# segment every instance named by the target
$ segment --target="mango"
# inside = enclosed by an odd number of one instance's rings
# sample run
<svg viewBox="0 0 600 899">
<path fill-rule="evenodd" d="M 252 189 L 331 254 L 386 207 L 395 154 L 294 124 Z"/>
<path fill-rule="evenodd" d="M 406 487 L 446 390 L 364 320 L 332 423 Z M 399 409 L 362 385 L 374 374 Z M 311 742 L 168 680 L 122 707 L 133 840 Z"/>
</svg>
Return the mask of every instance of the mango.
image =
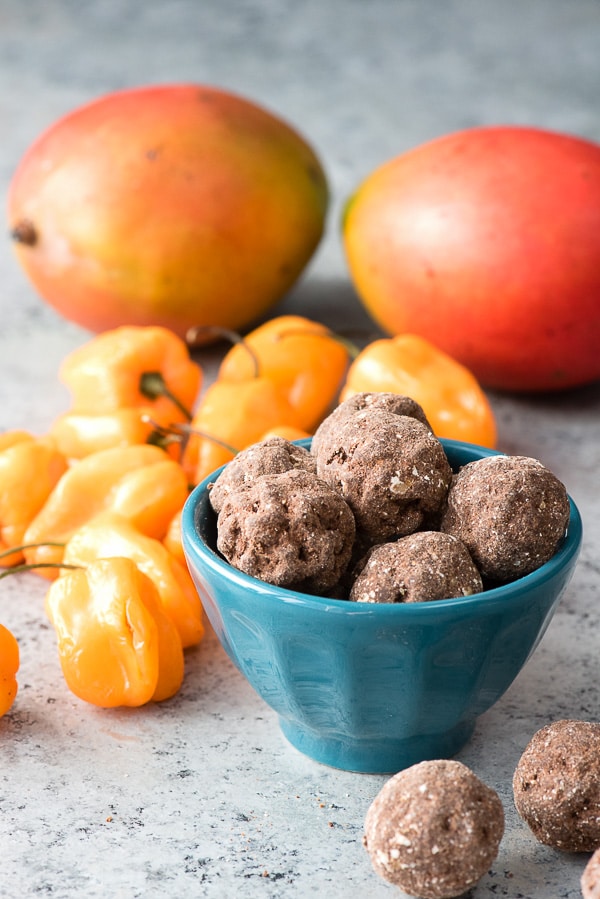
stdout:
<svg viewBox="0 0 600 899">
<path fill-rule="evenodd" d="M 10 181 L 7 215 L 17 257 L 38 295 L 64 317 L 96 333 L 122 325 L 163 325 L 183 336 L 191 326 L 216 326 L 242 330 L 265 313 L 295 284 L 322 238 L 329 199 L 327 180 L 318 156 L 301 135 L 283 120 L 243 97 L 213 87 L 191 84 L 176 84 L 132 88 L 105 95 L 65 115 L 40 136 L 26 152 Z"/>
<path fill-rule="evenodd" d="M 363 180 L 344 209 L 343 238 L 350 273 L 360 299 L 377 324 L 390 335 L 413 333 L 425 338 L 470 370 L 484 387 L 517 392 L 545 392 L 577 387 L 600 379 L 600 144 L 572 135 L 531 127 L 505 125 L 478 127 L 442 136 L 386 161 Z"/>
</svg>

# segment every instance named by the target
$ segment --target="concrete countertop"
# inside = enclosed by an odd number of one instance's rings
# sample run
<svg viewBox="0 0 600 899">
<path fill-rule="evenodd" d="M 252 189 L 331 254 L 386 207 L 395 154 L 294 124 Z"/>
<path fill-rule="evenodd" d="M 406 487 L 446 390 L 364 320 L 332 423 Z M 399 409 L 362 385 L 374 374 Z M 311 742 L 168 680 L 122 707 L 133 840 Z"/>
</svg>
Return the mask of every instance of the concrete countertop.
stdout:
<svg viewBox="0 0 600 899">
<path fill-rule="evenodd" d="M 329 173 L 334 200 L 327 235 L 301 282 L 273 312 L 297 311 L 335 326 L 340 321 L 370 326 L 348 281 L 338 234 L 339 211 L 346 196 L 374 166 L 425 140 L 467 126 L 498 123 L 535 124 L 600 140 L 598 113 L 600 6 L 595 0 L 532 0 L 421 2 L 409 0 L 203 0 L 77 2 L 73 0 L 1 0 L 0 5 L 0 187 L 3 197 L 22 153 L 46 126 L 79 104 L 114 89 L 151 82 L 198 81 L 239 91 L 295 123 L 317 149 Z M 283 740 L 275 717 L 233 667 L 212 635 L 188 655 L 184 685 L 174 700 L 132 711 L 87 707 L 68 692 L 59 669 L 53 632 L 42 611 L 46 581 L 31 573 L 1 581 L 0 619 L 19 639 L 22 657 L 17 702 L 0 723 L 0 896 L 5 897 L 228 897 L 385 897 L 401 893 L 375 876 L 361 843 L 364 814 L 386 778 L 334 771 L 304 758 Z M 494 867 L 468 895 L 536 899 L 579 897 L 579 878 L 588 856 L 565 855 L 537 844 L 514 810 L 509 783 L 519 756 L 535 730 L 563 716 L 600 720 L 600 485 L 600 385 L 558 395 L 536 397 L 491 395 L 500 430 L 500 450 L 538 457 L 564 481 L 583 514 L 585 536 L 580 565 L 539 648 L 503 699 L 479 720 L 474 736 L 458 757 L 501 794 L 506 814 L 506 833 Z M 7 240 L 0 243 L 0 429 L 25 428 L 41 434 L 69 403 L 56 375 L 61 358 L 90 335 L 61 319 L 38 299 L 20 271 Z"/>
</svg>

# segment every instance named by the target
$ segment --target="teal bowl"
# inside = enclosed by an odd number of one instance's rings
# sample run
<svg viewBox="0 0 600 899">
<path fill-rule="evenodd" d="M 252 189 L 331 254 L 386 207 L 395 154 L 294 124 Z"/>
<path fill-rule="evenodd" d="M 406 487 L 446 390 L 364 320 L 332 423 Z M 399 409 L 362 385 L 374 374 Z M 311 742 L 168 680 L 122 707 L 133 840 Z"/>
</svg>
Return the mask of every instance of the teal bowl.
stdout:
<svg viewBox="0 0 600 899">
<path fill-rule="evenodd" d="M 341 769 L 366 773 L 392 773 L 427 759 L 453 757 L 469 739 L 478 718 L 504 694 L 540 642 L 575 567 L 582 540 L 582 521 L 573 500 L 567 534 L 556 555 L 539 569 L 514 582 L 468 597 L 412 604 L 368 605 L 318 597 L 277 587 L 251 577 L 230 566 L 216 550 L 216 517 L 209 503 L 208 486 L 220 472 L 216 472 L 193 489 L 182 512 L 182 540 L 187 562 L 208 618 L 228 656 L 264 701 L 278 714 L 282 732 L 294 747 L 314 760 Z M 495 452 L 472 444 L 441 440 L 453 469 Z"/>
</svg>

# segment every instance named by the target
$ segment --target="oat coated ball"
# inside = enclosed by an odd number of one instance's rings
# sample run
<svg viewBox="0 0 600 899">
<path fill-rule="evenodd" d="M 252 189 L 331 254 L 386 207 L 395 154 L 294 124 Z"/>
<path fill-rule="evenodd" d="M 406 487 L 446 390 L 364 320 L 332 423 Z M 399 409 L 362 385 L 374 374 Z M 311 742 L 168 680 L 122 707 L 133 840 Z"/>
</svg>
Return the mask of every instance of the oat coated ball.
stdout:
<svg viewBox="0 0 600 899">
<path fill-rule="evenodd" d="M 600 723 L 566 719 L 545 726 L 535 734 L 525 749 L 516 767 L 513 778 L 513 790 L 515 806 L 519 814 L 540 842 L 561 850 L 571 852 L 591 852 L 600 846 Z"/>
<path fill-rule="evenodd" d="M 484 578 L 497 582 L 511 581 L 538 568 L 555 554 L 565 534 L 570 512 L 567 492 L 560 480 L 539 461 L 528 457 L 495 455 L 467 463 L 455 476 L 447 496 L 447 505 L 441 520 L 440 529 L 457 537 L 465 543 Z"/>
<path fill-rule="evenodd" d="M 318 446 L 316 454 L 318 475 L 341 494 L 354 512 L 359 537 L 368 544 L 385 542 L 424 528 L 440 514 L 452 477 L 452 471 L 442 446 L 426 425 L 414 418 L 381 410 L 365 409 L 341 421 L 332 434 Z"/>
<path fill-rule="evenodd" d="M 482 579 L 465 546 L 456 538 L 436 531 L 423 531 L 401 538 L 394 542 L 377 545 L 370 550 L 363 562 L 359 564 L 359 571 L 350 590 L 349 600 L 366 603 L 390 603 L 423 602 L 471 595 L 483 591 Z"/>
<path fill-rule="evenodd" d="M 385 392 L 360 392 L 353 395 L 336 407 L 321 423 L 314 434 L 311 444 L 311 452 L 316 455 L 319 447 L 336 429 L 340 423 L 357 412 L 372 410 L 381 410 L 400 415 L 404 415 L 415 418 L 432 430 L 424 411 L 420 404 L 411 398 L 400 394 Z"/>
<path fill-rule="evenodd" d="M 461 895 L 481 879 L 495 859 L 504 831 L 504 813 L 502 804 L 496 791 L 484 783 L 465 765 L 455 760 L 436 760 L 422 762 L 400 772 L 388 780 L 369 808 L 365 820 L 364 843 L 376 873 L 410 895 L 424 899 L 452 899 Z"/>
<path fill-rule="evenodd" d="M 593 854 L 589 860 L 585 868 L 581 878 L 582 899 L 600 899 L 600 847 Z"/>
<path fill-rule="evenodd" d="M 307 449 L 278 436 L 273 436 L 250 446 L 239 452 L 226 466 L 210 488 L 209 499 L 213 508 L 218 514 L 225 499 L 232 491 L 252 483 L 259 477 L 266 474 L 274 474 L 297 468 L 316 474 L 316 461 Z"/>
<path fill-rule="evenodd" d="M 230 564 L 249 575 L 276 585 L 314 594 L 326 593 L 338 583 L 350 560 L 355 534 L 355 522 L 350 508 L 341 496 L 315 475 L 299 468 L 260 477 L 251 483 L 232 492 L 225 498 L 217 519 L 217 547 Z"/>
</svg>

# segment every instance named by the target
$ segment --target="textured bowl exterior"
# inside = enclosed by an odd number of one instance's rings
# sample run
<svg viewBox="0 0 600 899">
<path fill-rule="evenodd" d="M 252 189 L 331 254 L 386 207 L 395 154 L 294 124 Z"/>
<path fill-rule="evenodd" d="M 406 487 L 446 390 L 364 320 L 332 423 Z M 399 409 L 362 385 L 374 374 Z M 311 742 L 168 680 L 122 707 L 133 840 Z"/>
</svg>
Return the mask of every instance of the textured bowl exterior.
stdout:
<svg viewBox="0 0 600 899">
<path fill-rule="evenodd" d="M 339 768 L 368 773 L 390 773 L 425 759 L 453 756 L 470 737 L 478 716 L 492 706 L 506 691 L 542 638 L 576 563 L 582 537 L 581 519 L 573 501 L 567 537 L 555 557 L 540 569 L 514 583 L 475 596 L 424 603 L 392 605 L 366 605 L 317 597 L 275 587 L 239 572 L 222 559 L 215 549 L 216 518 L 209 504 L 207 487 L 216 473 L 195 488 L 184 507 L 182 525 L 184 552 L 209 620 L 228 655 L 265 702 L 278 713 L 283 733 L 296 748 L 317 761 Z M 453 469 L 494 452 L 480 447 L 442 439 Z"/>
</svg>

